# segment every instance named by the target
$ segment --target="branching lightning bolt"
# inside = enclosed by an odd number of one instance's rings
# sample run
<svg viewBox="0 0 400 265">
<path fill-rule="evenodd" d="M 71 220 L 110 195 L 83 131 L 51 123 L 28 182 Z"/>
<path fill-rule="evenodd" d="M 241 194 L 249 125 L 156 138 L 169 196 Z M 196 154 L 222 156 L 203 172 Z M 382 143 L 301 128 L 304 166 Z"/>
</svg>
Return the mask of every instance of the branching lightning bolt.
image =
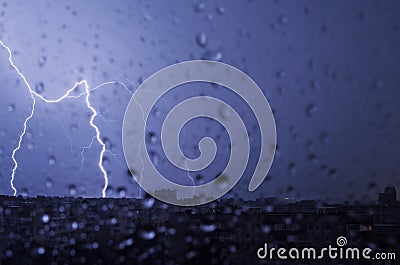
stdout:
<svg viewBox="0 0 400 265">
<path fill-rule="evenodd" d="M 10 182 L 11 187 L 13 190 L 13 195 L 16 196 L 17 190 L 14 185 L 15 174 L 18 167 L 18 162 L 15 157 L 17 152 L 20 150 L 22 141 L 26 133 L 28 123 L 32 118 L 35 112 L 36 101 L 36 97 L 47 103 L 57 103 L 68 98 L 79 98 L 85 95 L 85 100 L 87 108 L 92 112 L 89 122 L 90 126 L 95 130 L 95 136 L 94 136 L 101 147 L 98 164 L 99 168 L 102 173 L 104 180 L 104 185 L 102 191 L 102 197 L 106 197 L 106 191 L 108 184 L 108 175 L 102 164 L 103 162 L 103 156 L 106 151 L 106 146 L 100 136 L 100 130 L 94 123 L 94 119 L 98 114 L 95 108 L 91 105 L 90 98 L 90 92 L 91 92 L 105 85 L 114 84 L 119 84 L 130 93 L 129 89 L 120 81 L 111 81 L 103 83 L 90 89 L 86 80 L 82 80 L 74 84 L 72 88 L 68 89 L 66 93 L 57 99 L 47 99 L 32 89 L 27 79 L 13 62 L 11 49 L 0 40 L 0 45 L 8 51 L 8 61 L 12 67 L 22 79 L 29 91 L 30 96 L 32 100 L 32 106 L 31 111 L 27 118 L 24 120 L 23 127 L 18 139 L 18 144 L 13 150 L 11 158 L 12 158 L 14 164 L 12 171 Z M 85 91 L 77 95 L 70 95 L 80 85 L 85 85 Z"/>
<path fill-rule="evenodd" d="M 79 173 L 83 170 L 85 158 L 84 154 L 86 150 L 91 148 L 94 141 L 96 137 L 94 137 L 96 136 L 92 137 L 91 141 L 89 145 L 90 146 L 85 146 L 81 148 L 81 154 L 80 152 L 81 160 L 81 166 L 78 172 Z"/>
<path fill-rule="evenodd" d="M 87 107 L 91 110 L 93 114 L 91 117 L 89 122 L 91 126 L 95 129 L 96 135 L 97 140 L 101 146 L 101 150 L 98 164 L 104 178 L 104 185 L 102 191 L 102 196 L 106 198 L 106 190 L 108 186 L 108 178 L 107 173 L 102 164 L 103 162 L 103 156 L 106 150 L 105 144 L 104 143 L 100 137 L 100 131 L 98 127 L 94 124 L 94 118 L 96 117 L 97 113 L 97 112 L 93 107 L 90 102 L 89 98 L 90 94 L 88 85 L 85 79 L 85 89 L 87 93 L 86 96 L 86 101 Z"/>
<path fill-rule="evenodd" d="M 25 77 L 16 66 L 13 62 L 12 59 L 12 53 L 9 47 L 7 46 L 0 40 L 0 45 L 7 50 L 9 55 L 8 58 L 9 62 L 12 67 L 18 74 L 22 79 L 25 84 L 28 88 L 29 89 L 30 97 L 31 97 L 33 102 L 30 114 L 29 115 L 24 121 L 23 125 L 23 129 L 18 139 L 18 143 L 16 148 L 14 149 L 13 150 L 11 158 L 12 158 L 14 165 L 12 169 L 10 184 L 13 191 L 14 196 L 16 195 L 17 191 L 13 184 L 16 171 L 18 167 L 18 163 L 16 159 L 15 158 L 16 152 L 21 148 L 21 144 L 24 136 L 25 136 L 27 128 L 27 124 L 32 117 L 33 117 L 35 109 L 36 100 L 33 94 L 33 91 L 26 79 Z"/>
</svg>

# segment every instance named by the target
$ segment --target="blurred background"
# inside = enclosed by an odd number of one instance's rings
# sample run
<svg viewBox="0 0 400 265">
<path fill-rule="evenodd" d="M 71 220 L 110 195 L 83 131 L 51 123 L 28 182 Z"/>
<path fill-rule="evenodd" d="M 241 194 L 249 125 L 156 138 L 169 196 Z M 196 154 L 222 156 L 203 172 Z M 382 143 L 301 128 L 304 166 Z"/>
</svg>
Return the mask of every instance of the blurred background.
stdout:
<svg viewBox="0 0 400 265">
<path fill-rule="evenodd" d="M 34 90 L 47 99 L 59 98 L 78 81 L 85 79 L 91 88 L 108 81 L 121 81 L 127 89 L 119 84 L 105 85 L 90 94 L 90 102 L 99 114 L 94 121 L 107 148 L 103 161 L 109 180 L 107 197 L 145 197 L 129 173 L 122 153 L 121 132 L 124 112 L 132 94 L 142 81 L 157 71 L 176 62 L 197 59 L 216 60 L 230 64 L 247 73 L 261 87 L 273 110 L 276 119 L 278 143 L 276 156 L 266 181 L 253 193 L 246 191 L 261 148 L 256 119 L 246 104 L 226 88 L 206 83 L 187 84 L 176 88 L 158 103 L 148 121 L 147 147 L 155 165 L 179 184 L 197 185 L 211 180 L 221 172 L 229 159 L 229 138 L 222 126 L 215 121 L 200 118 L 188 123 L 180 135 L 182 151 L 190 158 L 199 156 L 198 143 L 203 136 L 212 136 L 218 144 L 217 157 L 212 165 L 200 172 L 182 172 L 170 165 L 162 152 L 159 135 L 162 123 L 169 110 L 186 98 L 198 95 L 208 95 L 220 98 L 233 106 L 244 120 L 249 133 L 252 152 L 249 165 L 241 181 L 226 197 L 249 199 L 274 196 L 285 200 L 318 199 L 332 202 L 346 200 L 376 200 L 376 194 L 386 186 L 400 186 L 400 133 L 400 51 L 400 3 L 396 1 L 359 1 L 86 1 L 41 2 L 0 1 L 0 39 L 13 51 L 13 60 Z M 104 181 L 98 165 L 100 146 L 94 138 L 95 132 L 88 122 L 92 114 L 83 97 L 50 104 L 37 98 L 34 116 L 28 123 L 21 147 L 15 157 L 18 162 L 14 183 L 18 195 L 38 195 L 100 197 Z M 14 164 L 11 156 L 32 106 L 29 90 L 9 63 L 7 49 L 1 48 L 0 56 L 0 193 L 11 195 L 10 178 Z M 84 86 L 79 86 L 73 95 L 84 92 Z"/>
</svg>

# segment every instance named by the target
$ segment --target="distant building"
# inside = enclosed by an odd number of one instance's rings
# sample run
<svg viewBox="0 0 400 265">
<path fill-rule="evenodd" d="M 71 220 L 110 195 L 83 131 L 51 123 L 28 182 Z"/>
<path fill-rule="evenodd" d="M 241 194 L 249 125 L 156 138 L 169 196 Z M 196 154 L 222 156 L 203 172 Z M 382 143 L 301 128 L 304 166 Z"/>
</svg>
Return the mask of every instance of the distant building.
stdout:
<svg viewBox="0 0 400 265">
<path fill-rule="evenodd" d="M 387 187 L 385 188 L 383 193 L 379 193 L 379 197 L 378 200 L 380 204 L 384 204 L 387 205 L 392 204 L 396 204 L 397 202 L 396 190 L 394 186 L 390 187 Z"/>
<path fill-rule="evenodd" d="M 343 236 L 347 239 L 349 247 L 368 247 L 372 245 L 388 253 L 400 253 L 400 203 L 396 203 L 396 190 L 392 187 L 387 187 L 379 197 L 380 203 L 331 204 L 307 200 L 290 203 L 280 201 L 275 198 L 261 198 L 254 201 L 245 201 L 239 198 L 222 199 L 201 206 L 183 207 L 166 204 L 158 200 L 153 200 L 150 204 L 143 200 L 119 198 L 26 197 L 13 197 L 0 195 L 0 264 L 115 264 L 190 264 L 267 264 L 256 257 L 256 250 L 266 243 L 271 247 L 303 248 L 311 246 L 320 249 L 330 244 L 335 245 L 338 237 Z M 322 259 L 311 263 L 306 262 L 301 264 L 320 264 L 329 265 L 338 264 L 336 260 Z M 342 265 L 365 264 L 350 260 L 339 260 Z M 270 264 L 290 264 L 274 258 Z M 396 263 L 370 263 L 375 264 L 400 265 Z M 169 195 L 170 191 L 159 191 Z"/>
</svg>

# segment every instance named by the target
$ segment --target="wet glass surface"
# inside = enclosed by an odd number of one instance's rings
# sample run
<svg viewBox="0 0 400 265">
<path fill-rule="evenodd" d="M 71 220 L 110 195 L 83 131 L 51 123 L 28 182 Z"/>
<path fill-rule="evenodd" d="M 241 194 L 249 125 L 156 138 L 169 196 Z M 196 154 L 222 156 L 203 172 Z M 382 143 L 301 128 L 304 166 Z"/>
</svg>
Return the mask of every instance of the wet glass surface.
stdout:
<svg viewBox="0 0 400 265">
<path fill-rule="evenodd" d="M 386 251 L 399 249 L 399 205 L 385 206 L 391 197 L 381 196 L 381 204 L 377 204 L 379 194 L 387 187 L 400 187 L 399 152 L 400 146 L 400 89 L 400 19 L 398 15 L 400 4 L 396 1 L 255 1 L 97 1 L 41 2 L 4 1 L 0 3 L 0 91 L 0 191 L 1 197 L 0 218 L 0 258 L 7 264 L 21 264 L 20 257 L 26 258 L 23 262 L 63 264 L 67 261 L 92 264 L 129 263 L 133 260 L 141 264 L 158 260 L 159 264 L 231 264 L 232 259 L 243 264 L 250 260 L 257 262 L 256 251 L 264 243 L 296 245 L 336 241 L 342 234 L 353 244 Z M 185 125 L 179 137 L 182 151 L 189 158 L 199 157 L 199 140 L 206 136 L 213 137 L 218 148 L 215 161 L 199 173 L 180 170 L 169 163 L 162 150 L 160 133 L 162 123 L 170 110 L 183 100 L 195 96 L 212 96 L 228 102 L 244 120 L 249 136 L 251 150 L 249 163 L 239 183 L 219 201 L 200 207 L 181 208 L 164 204 L 148 196 L 135 181 L 125 162 L 121 141 L 123 116 L 129 100 L 140 84 L 155 72 L 174 63 L 198 59 L 214 60 L 232 65 L 248 74 L 261 88 L 273 110 L 277 128 L 277 148 L 275 158 L 266 180 L 255 192 L 248 192 L 248 185 L 260 152 L 260 132 L 254 115 L 246 103 L 223 86 L 207 83 L 191 83 L 176 87 L 155 105 L 147 122 L 146 145 L 153 164 L 172 181 L 184 185 L 200 185 L 215 179 L 227 164 L 231 144 L 227 132 L 219 123 L 207 118 L 194 119 Z M 68 94 L 69 98 L 49 103 Z M 220 117 L 230 118 L 221 110 Z M 266 199 L 273 197 L 278 201 L 271 202 Z M 88 98 L 84 93 L 92 88 Z"/>
</svg>

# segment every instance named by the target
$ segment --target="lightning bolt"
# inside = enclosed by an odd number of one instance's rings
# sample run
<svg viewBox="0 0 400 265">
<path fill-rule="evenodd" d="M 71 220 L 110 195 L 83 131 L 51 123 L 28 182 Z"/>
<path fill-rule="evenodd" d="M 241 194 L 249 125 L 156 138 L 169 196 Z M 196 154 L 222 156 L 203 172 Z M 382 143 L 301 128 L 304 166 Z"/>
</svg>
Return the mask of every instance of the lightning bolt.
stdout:
<svg viewBox="0 0 400 265">
<path fill-rule="evenodd" d="M 94 136 L 91 141 L 89 145 L 90 146 L 85 146 L 81 148 L 81 154 L 80 152 L 81 160 L 81 166 L 78 172 L 79 173 L 81 172 L 84 166 L 85 157 L 84 154 L 86 150 L 91 148 L 94 141 L 96 137 Z"/>
<path fill-rule="evenodd" d="M 190 175 L 190 171 L 189 170 L 185 171 L 187 172 L 187 177 L 191 180 L 193 187 L 193 191 L 192 196 L 194 196 L 196 187 L 194 180 Z M 185 141 L 186 133 L 187 132 L 183 131 L 182 142 L 182 146 L 183 146 Z M 188 168 L 187 161 L 188 161 L 185 157 L 184 163 L 186 167 L 187 168 Z"/>
<path fill-rule="evenodd" d="M 15 196 L 17 192 L 17 191 L 13 184 L 15 175 L 15 173 L 18 167 L 18 163 L 16 159 L 15 160 L 15 156 L 17 152 L 21 147 L 22 140 L 26 133 L 27 128 L 27 124 L 34 114 L 36 102 L 36 100 L 34 96 L 33 91 L 26 79 L 25 77 L 16 66 L 13 62 L 12 57 L 12 53 L 9 47 L 7 46 L 0 40 L 0 45 L 7 50 L 9 55 L 8 58 L 9 62 L 12 67 L 18 74 L 22 79 L 26 86 L 27 86 L 29 90 L 30 96 L 33 102 L 30 114 L 29 115 L 24 121 L 23 125 L 23 129 L 18 139 L 18 143 L 16 148 L 14 149 L 13 150 L 11 158 L 12 158 L 14 165 L 12 169 L 12 173 L 10 183 L 11 187 L 13 190 L 13 195 Z"/>
<path fill-rule="evenodd" d="M 97 140 L 101 146 L 101 151 L 99 156 L 99 160 L 98 164 L 101 171 L 103 175 L 104 181 L 104 185 L 102 191 L 102 197 L 106 197 L 106 191 L 108 184 L 108 178 L 107 173 L 102 164 L 103 162 L 103 156 L 106 150 L 105 144 L 104 143 L 100 137 L 100 131 L 98 127 L 94 124 L 94 119 L 97 115 L 97 112 L 93 107 L 90 102 L 89 98 L 90 94 L 89 91 L 89 87 L 85 79 L 85 89 L 87 93 L 86 96 L 86 101 L 87 107 L 91 110 L 93 114 L 91 117 L 89 122 L 91 126 L 95 129 L 96 135 Z"/>
<path fill-rule="evenodd" d="M 19 136 L 17 146 L 13 149 L 11 158 L 14 164 L 11 175 L 10 184 L 13 191 L 13 195 L 16 196 L 17 190 L 14 185 L 15 174 L 18 167 L 18 162 L 15 157 L 17 152 L 21 149 L 21 144 L 26 132 L 28 123 L 32 118 L 34 116 L 36 103 L 36 97 L 47 103 L 57 103 L 68 98 L 79 98 L 86 95 L 85 100 L 87 108 L 92 112 L 89 122 L 90 126 L 95 130 L 95 137 L 101 148 L 99 156 L 98 166 L 104 178 L 104 185 L 102 189 L 102 197 L 106 197 L 106 191 L 108 184 L 108 175 L 102 164 L 103 162 L 103 156 L 106 151 L 106 147 L 100 136 L 100 130 L 94 123 L 94 119 L 98 114 L 95 108 L 91 105 L 90 98 L 90 92 L 91 92 L 103 86 L 111 84 L 119 84 L 130 93 L 132 92 L 120 81 L 109 81 L 92 88 L 90 88 L 86 80 L 82 80 L 76 83 L 62 96 L 56 99 L 47 99 L 32 89 L 27 79 L 13 62 L 11 49 L 0 40 L 0 44 L 8 53 L 8 61 L 12 67 L 22 79 L 29 91 L 30 96 L 32 100 L 32 104 L 31 111 L 27 118 L 24 121 L 22 130 Z M 79 85 L 84 85 L 85 91 L 77 95 L 70 95 Z"/>
</svg>

